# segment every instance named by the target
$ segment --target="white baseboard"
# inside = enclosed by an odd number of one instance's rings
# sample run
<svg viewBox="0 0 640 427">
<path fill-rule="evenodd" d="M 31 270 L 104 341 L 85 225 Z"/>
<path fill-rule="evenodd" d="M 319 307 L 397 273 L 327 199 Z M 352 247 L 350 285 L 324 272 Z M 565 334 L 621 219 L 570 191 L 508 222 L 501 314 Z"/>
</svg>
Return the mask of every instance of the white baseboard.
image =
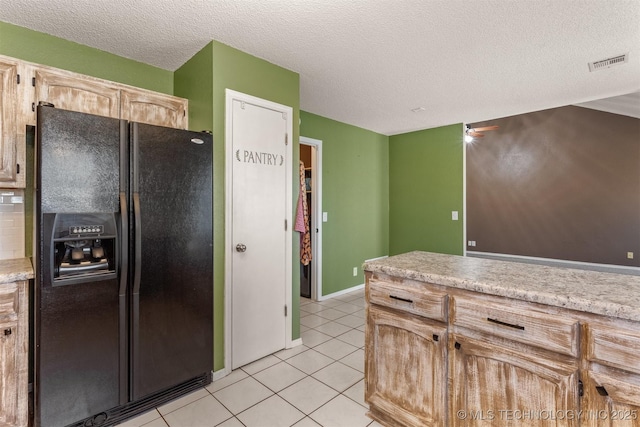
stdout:
<svg viewBox="0 0 640 427">
<path fill-rule="evenodd" d="M 298 338 L 298 339 L 293 340 L 287 348 L 293 348 L 299 346 L 303 344 L 302 338 Z"/>
<path fill-rule="evenodd" d="M 361 284 L 346 289 L 322 296 L 319 300 L 320 301 L 321 301 L 339 296 L 345 294 L 358 290 L 365 288 L 365 284 Z"/>
<path fill-rule="evenodd" d="M 375 257 L 377 258 L 368 259 L 364 261 L 365 263 L 374 261 L 386 258 L 388 258 L 388 255 L 383 255 L 385 256 Z"/>
<path fill-rule="evenodd" d="M 222 368 L 221 370 L 215 371 L 212 372 L 212 381 L 216 381 L 226 376 L 232 372 L 226 370 L 226 368 Z"/>
</svg>

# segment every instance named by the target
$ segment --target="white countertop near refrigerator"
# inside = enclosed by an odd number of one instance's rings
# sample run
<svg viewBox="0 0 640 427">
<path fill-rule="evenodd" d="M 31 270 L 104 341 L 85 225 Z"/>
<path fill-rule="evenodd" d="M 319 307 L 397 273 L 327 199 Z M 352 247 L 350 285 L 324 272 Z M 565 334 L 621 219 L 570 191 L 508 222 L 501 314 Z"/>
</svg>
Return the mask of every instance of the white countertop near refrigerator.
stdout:
<svg viewBox="0 0 640 427">
<path fill-rule="evenodd" d="M 30 258 L 19 258 L 13 259 L 0 260 L 0 284 L 11 283 L 31 279 L 35 276 L 34 275 L 32 264 Z"/>
<path fill-rule="evenodd" d="M 640 321 L 640 276 L 600 272 L 477 258 L 415 251 L 365 263 L 363 269 L 370 272 L 377 273 L 500 296 L 629 320 Z"/>
</svg>

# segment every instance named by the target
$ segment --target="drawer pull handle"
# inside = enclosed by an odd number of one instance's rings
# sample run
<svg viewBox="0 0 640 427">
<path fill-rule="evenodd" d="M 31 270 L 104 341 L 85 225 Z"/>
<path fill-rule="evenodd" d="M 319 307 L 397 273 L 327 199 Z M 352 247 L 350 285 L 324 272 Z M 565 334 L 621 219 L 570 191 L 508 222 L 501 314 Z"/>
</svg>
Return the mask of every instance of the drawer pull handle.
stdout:
<svg viewBox="0 0 640 427">
<path fill-rule="evenodd" d="M 496 319 L 491 318 L 487 318 L 487 321 L 500 325 L 505 326 L 516 329 L 521 330 L 525 330 L 525 328 L 526 327 L 515 324 L 512 324 L 505 322 L 500 321 Z"/>
<path fill-rule="evenodd" d="M 390 298 L 393 299 L 413 304 L 413 300 L 408 299 L 392 295 L 389 295 Z"/>
<path fill-rule="evenodd" d="M 11 328 L 8 328 L 4 330 L 4 335 L 7 336 L 12 334 L 12 332 Z"/>
<path fill-rule="evenodd" d="M 595 386 L 596 390 L 600 396 L 608 396 L 608 392 L 606 391 L 605 387 L 601 386 Z"/>
<path fill-rule="evenodd" d="M 433 336 L 432 337 L 434 342 L 438 342 L 439 340 L 439 336 L 437 334 L 433 334 Z"/>
</svg>

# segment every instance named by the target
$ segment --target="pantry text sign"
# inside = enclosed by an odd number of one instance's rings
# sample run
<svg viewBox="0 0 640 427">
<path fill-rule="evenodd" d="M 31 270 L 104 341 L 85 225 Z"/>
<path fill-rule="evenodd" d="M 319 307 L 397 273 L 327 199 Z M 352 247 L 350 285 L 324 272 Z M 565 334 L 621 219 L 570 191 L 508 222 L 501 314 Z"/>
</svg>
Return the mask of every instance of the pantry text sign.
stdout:
<svg viewBox="0 0 640 427">
<path fill-rule="evenodd" d="M 280 154 L 271 153 L 248 150 L 244 150 L 238 149 L 235 154 L 237 161 L 244 163 L 248 163 L 253 164 L 269 166 L 282 166 L 284 162 L 284 156 Z"/>
</svg>

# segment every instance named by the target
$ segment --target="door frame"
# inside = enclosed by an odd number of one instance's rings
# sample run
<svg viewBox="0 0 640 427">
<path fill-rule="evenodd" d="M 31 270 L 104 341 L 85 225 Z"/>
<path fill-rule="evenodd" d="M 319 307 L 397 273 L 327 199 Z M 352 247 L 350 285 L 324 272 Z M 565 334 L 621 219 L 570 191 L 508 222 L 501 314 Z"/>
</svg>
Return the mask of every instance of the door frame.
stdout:
<svg viewBox="0 0 640 427">
<path fill-rule="evenodd" d="M 287 135 L 285 170 L 289 172 L 286 176 L 285 193 L 286 207 L 285 212 L 287 225 L 285 232 L 285 301 L 283 301 L 287 308 L 287 318 L 285 322 L 285 348 L 293 347 L 292 338 L 292 243 L 293 235 L 292 231 L 294 226 L 292 218 L 293 202 L 292 184 L 293 176 L 292 162 L 293 150 L 293 109 L 287 106 L 232 90 L 227 88 L 225 92 L 225 228 L 225 290 L 224 301 L 225 337 L 224 341 L 225 349 L 224 371 L 226 375 L 231 372 L 232 360 L 232 268 L 233 247 L 232 234 L 233 217 L 232 213 L 233 187 L 233 177 L 232 170 L 233 160 L 232 137 L 232 109 L 233 101 L 238 101 L 280 112 L 286 117 Z M 299 173 L 296 161 L 296 175 Z"/>
<path fill-rule="evenodd" d="M 312 208 L 311 223 L 310 225 L 312 232 L 315 228 L 318 232 L 312 233 L 312 258 L 311 293 L 312 299 L 320 302 L 322 294 L 322 195 L 322 140 L 300 136 L 300 145 L 307 145 L 313 147 L 311 160 L 312 176 Z"/>
</svg>

